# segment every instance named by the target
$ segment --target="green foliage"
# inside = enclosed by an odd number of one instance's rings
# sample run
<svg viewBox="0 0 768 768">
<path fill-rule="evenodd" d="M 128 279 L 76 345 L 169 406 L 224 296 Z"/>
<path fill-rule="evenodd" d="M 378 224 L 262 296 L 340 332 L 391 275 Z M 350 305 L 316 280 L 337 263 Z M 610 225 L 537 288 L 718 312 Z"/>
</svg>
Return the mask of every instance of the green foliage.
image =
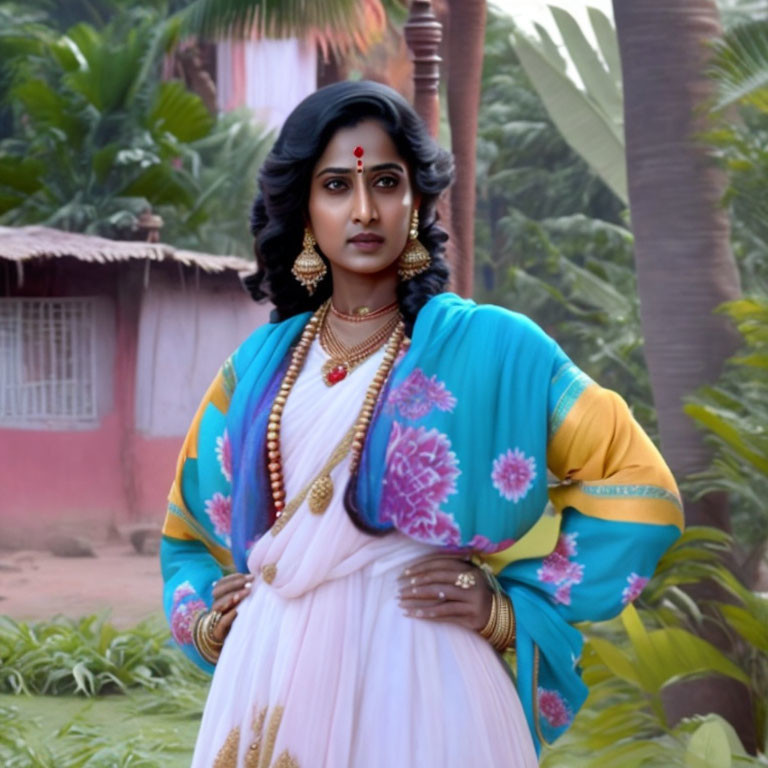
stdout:
<svg viewBox="0 0 768 768">
<path fill-rule="evenodd" d="M 729 493 L 735 533 L 747 550 L 747 570 L 756 570 L 768 543 L 768 511 L 764 505 L 768 490 L 768 196 L 764 193 L 768 169 L 768 21 L 758 20 L 734 26 L 715 46 L 710 72 L 720 91 L 713 109 L 720 121 L 705 136 L 728 172 L 730 184 L 725 200 L 732 210 L 734 250 L 740 269 L 745 298 L 722 306 L 719 311 L 729 316 L 741 338 L 742 350 L 731 359 L 717 384 L 697 390 L 684 408 L 705 431 L 714 450 L 713 464 L 707 471 L 691 478 L 688 489 L 699 497 L 713 490 Z M 721 112 L 726 107 L 738 109 L 738 120 L 732 112 Z"/>
<path fill-rule="evenodd" d="M 663 557 L 655 575 L 642 594 L 639 610 L 630 605 L 618 619 L 581 627 L 587 639 L 581 663 L 585 682 L 590 686 L 589 697 L 569 732 L 543 755 L 542 768 L 630 768 L 634 766 L 717 768 L 721 766 L 764 765 L 765 761 L 747 756 L 731 726 L 714 714 L 686 720 L 673 727 L 667 722 L 662 702 L 663 689 L 676 682 L 715 672 L 739 680 L 749 686 L 755 700 L 766 701 L 768 650 L 765 634 L 768 602 L 745 589 L 722 564 L 722 553 L 732 545 L 729 536 L 712 528 L 690 528 Z M 705 616 L 680 585 L 694 583 L 704 578 L 712 578 L 734 596 L 735 604 L 716 604 L 714 614 Z M 718 621 L 724 630 L 746 640 L 742 651 L 728 657 L 694 633 L 702 622 Z"/>
<path fill-rule="evenodd" d="M 189 745 L 179 741 L 174 732 L 166 728 L 156 728 L 143 731 L 125 738 L 115 738 L 112 729 L 90 725 L 84 722 L 84 717 L 80 714 L 55 731 L 48 729 L 45 740 L 33 742 L 29 737 L 35 734 L 29 723 L 17 729 L 11 738 L 0 739 L 0 758 L 6 768 L 167 768 L 174 755 L 182 755 L 189 758 Z"/>
<path fill-rule="evenodd" d="M 740 333 L 744 345 L 741 352 L 729 361 L 726 371 L 715 386 L 701 388 L 687 403 L 685 410 L 706 432 L 715 452 L 713 464 L 707 471 L 692 478 L 688 487 L 699 496 L 716 489 L 729 493 L 733 501 L 734 521 L 745 539 L 761 553 L 768 539 L 768 510 L 764 504 L 768 494 L 768 296 L 727 303 L 720 310 L 731 318 Z"/>
<path fill-rule="evenodd" d="M 604 59 L 593 49 L 576 20 L 565 9 L 549 6 L 569 57 L 574 64 L 580 80 L 578 85 L 568 73 L 565 60 L 544 26 L 536 25 L 538 39 L 532 38 L 517 30 L 514 34 L 515 51 L 553 120 L 565 139 L 590 165 L 621 200 L 628 201 L 623 125 L 623 100 L 617 47 L 610 20 L 597 9 L 590 8 L 590 18 Z"/>
<path fill-rule="evenodd" d="M 29 625 L 0 615 L 0 692 L 51 694 L 73 693 L 89 697 L 120 691 L 124 692 L 132 687 L 161 688 L 166 679 L 176 677 L 201 682 L 207 679 L 171 645 L 167 629 L 151 622 L 145 622 L 130 630 L 119 631 L 103 617 L 90 616 L 77 621 L 61 618 Z"/>
<path fill-rule="evenodd" d="M 116 15 L 102 28 L 79 23 L 60 36 L 50 27 L 30 27 L 27 21 L 15 33 L 27 41 L 27 48 L 2 69 L 10 80 L 9 99 L 14 103 L 12 135 L 0 142 L 0 222 L 13 225 L 35 223 L 118 238 L 134 236 L 139 214 L 150 207 L 166 221 L 163 238 L 182 246 L 250 256 L 251 247 L 246 214 L 254 192 L 257 168 L 267 151 L 269 139 L 244 116 L 212 117 L 199 96 L 179 82 L 160 80 L 162 60 L 178 41 L 179 20 L 168 16 L 166 4 L 158 1 L 157 8 L 116 3 Z M 230 173 L 235 181 L 226 182 L 223 175 Z"/>
</svg>

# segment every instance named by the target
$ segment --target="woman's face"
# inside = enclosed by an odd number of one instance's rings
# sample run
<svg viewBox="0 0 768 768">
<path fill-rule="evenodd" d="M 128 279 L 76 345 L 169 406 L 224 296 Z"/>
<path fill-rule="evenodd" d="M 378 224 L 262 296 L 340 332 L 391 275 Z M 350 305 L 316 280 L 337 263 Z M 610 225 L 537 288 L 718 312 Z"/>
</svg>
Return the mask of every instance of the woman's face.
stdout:
<svg viewBox="0 0 768 768">
<path fill-rule="evenodd" d="M 367 120 L 352 127 L 341 128 L 334 134 L 313 170 L 309 199 L 310 226 L 321 250 L 331 263 L 332 269 L 370 275 L 396 268 L 397 259 L 405 247 L 412 213 L 419 201 L 412 188 L 408 168 L 388 134 L 376 120 Z M 362 160 L 362 172 L 358 172 L 358 160 Z"/>
</svg>

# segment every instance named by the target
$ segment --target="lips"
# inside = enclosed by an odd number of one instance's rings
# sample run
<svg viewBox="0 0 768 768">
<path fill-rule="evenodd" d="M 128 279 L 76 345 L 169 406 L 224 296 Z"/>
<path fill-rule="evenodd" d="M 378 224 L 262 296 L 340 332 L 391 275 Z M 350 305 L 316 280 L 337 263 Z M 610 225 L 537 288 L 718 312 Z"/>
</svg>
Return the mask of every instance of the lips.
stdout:
<svg viewBox="0 0 768 768">
<path fill-rule="evenodd" d="M 349 239 L 349 243 L 380 243 L 384 242 L 384 238 L 381 236 L 374 233 L 361 233 Z"/>
</svg>

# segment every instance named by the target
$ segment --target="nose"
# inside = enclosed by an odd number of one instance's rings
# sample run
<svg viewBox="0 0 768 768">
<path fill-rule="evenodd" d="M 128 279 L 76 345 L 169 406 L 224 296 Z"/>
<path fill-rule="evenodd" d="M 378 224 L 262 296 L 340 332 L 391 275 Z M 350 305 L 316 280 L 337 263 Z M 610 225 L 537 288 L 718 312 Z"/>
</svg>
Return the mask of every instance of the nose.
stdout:
<svg viewBox="0 0 768 768">
<path fill-rule="evenodd" d="M 373 197 L 365 179 L 359 176 L 356 180 L 354 191 L 352 217 L 353 222 L 362 226 L 366 226 L 373 221 L 378 220 L 378 215 Z"/>
</svg>

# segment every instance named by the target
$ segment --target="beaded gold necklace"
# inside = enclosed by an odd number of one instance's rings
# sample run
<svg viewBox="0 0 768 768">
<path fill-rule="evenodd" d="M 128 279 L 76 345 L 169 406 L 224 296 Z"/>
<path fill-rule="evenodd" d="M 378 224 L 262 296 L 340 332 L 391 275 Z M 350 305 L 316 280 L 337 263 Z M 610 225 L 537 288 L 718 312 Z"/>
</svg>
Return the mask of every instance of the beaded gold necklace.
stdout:
<svg viewBox="0 0 768 768">
<path fill-rule="evenodd" d="M 293 352 L 291 360 L 271 409 L 268 421 L 267 439 L 268 465 L 273 502 L 277 517 L 273 533 L 282 529 L 290 516 L 296 511 L 308 493 L 310 510 L 316 514 L 322 514 L 330 503 L 334 490 L 330 474 L 350 451 L 350 472 L 354 472 L 358 465 L 363 446 L 377 400 L 393 366 L 401 346 L 406 346 L 411 342 L 405 338 L 403 321 L 399 321 L 389 337 L 381 363 L 368 388 L 360 411 L 353 427 L 344 437 L 318 475 L 286 506 L 280 444 L 280 430 L 282 415 L 288 397 L 303 366 L 312 343 L 324 321 L 330 305 L 330 300 L 321 306 L 307 323 Z"/>
</svg>

